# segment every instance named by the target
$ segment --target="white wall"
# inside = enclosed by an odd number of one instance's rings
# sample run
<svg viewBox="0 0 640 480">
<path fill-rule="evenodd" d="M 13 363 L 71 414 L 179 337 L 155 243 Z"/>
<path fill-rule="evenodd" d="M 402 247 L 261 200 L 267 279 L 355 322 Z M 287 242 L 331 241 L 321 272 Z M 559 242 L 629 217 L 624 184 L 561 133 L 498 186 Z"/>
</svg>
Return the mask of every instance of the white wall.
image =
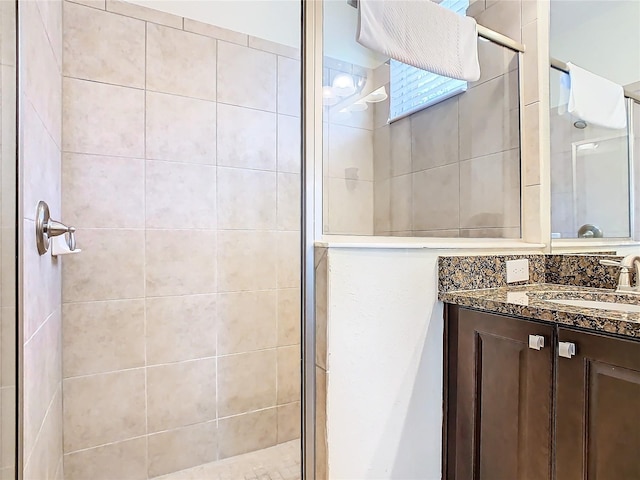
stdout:
<svg viewBox="0 0 640 480">
<path fill-rule="evenodd" d="M 328 258 L 328 356 L 327 414 L 329 473 L 331 479 L 410 479 L 433 480 L 440 479 L 441 465 L 442 405 L 442 358 L 443 330 L 442 305 L 437 302 L 437 251 L 423 250 L 329 249 Z"/>
</svg>

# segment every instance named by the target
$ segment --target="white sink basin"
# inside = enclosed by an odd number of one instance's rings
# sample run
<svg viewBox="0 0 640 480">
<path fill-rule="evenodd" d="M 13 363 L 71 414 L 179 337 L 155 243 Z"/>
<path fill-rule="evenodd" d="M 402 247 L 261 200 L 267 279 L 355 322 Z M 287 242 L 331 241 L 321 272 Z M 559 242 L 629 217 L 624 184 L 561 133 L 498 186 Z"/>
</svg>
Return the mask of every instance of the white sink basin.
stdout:
<svg viewBox="0 0 640 480">
<path fill-rule="evenodd" d="M 589 308 L 625 312 L 640 312 L 640 305 L 620 303 L 597 301 L 573 299 L 549 299 L 548 302 L 583 308 Z"/>
</svg>

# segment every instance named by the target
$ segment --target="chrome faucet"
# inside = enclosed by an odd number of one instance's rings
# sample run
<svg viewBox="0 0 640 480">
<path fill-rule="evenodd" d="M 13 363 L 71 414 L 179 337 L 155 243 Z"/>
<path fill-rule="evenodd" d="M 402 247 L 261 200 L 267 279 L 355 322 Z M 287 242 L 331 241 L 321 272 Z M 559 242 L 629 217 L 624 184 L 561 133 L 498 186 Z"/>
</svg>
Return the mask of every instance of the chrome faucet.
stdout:
<svg viewBox="0 0 640 480">
<path fill-rule="evenodd" d="M 640 294 L 640 255 L 634 254 L 629 254 L 620 261 L 609 260 L 607 259 L 600 260 L 600 264 L 608 266 L 615 266 L 620 268 L 620 273 L 616 292 L 623 293 L 631 293 Z M 631 272 L 632 268 L 635 272 L 636 276 L 635 286 L 631 284 Z"/>
</svg>

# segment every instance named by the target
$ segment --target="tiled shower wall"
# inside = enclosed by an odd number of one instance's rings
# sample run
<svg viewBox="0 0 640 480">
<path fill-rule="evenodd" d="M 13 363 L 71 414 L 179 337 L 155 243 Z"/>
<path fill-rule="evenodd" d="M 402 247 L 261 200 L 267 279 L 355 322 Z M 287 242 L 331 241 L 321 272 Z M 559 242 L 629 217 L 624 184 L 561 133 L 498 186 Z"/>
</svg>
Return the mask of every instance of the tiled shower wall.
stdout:
<svg viewBox="0 0 640 480">
<path fill-rule="evenodd" d="M 23 210 L 22 230 L 22 320 L 23 362 L 22 379 L 23 415 L 22 466 L 25 480 L 63 479 L 62 445 L 61 310 L 61 262 L 47 254 L 39 256 L 35 243 L 35 216 L 38 200 L 48 202 L 53 218 L 59 219 L 60 211 L 61 119 L 62 1 L 19 1 L 19 31 L 21 36 L 20 95 L 22 131 L 19 148 L 21 153 L 19 192 Z M 16 415 L 8 402 L 10 398 L 3 397 L 3 415 Z M 2 442 L 12 442 L 14 432 L 8 430 L 3 437 Z M 11 446 L 7 444 L 5 453 L 10 454 Z"/>
<path fill-rule="evenodd" d="M 63 258 L 63 343 L 65 475 L 67 479 L 134 478 L 144 479 L 287 441 L 299 437 L 299 205 L 300 171 L 299 145 L 300 63 L 298 50 L 231 31 L 117 1 L 64 4 L 64 54 L 63 221 L 78 227 L 77 242 L 83 253 Z"/>
<path fill-rule="evenodd" d="M 450 237 L 497 237 L 518 238 L 520 234 L 520 173 L 518 67 L 517 54 L 490 42 L 478 41 L 479 57 L 482 75 L 478 81 L 470 83 L 466 92 L 388 125 L 389 101 L 376 104 L 375 158 L 375 232 L 383 235 Z M 381 65 L 379 77 L 388 76 L 389 65 Z"/>
</svg>

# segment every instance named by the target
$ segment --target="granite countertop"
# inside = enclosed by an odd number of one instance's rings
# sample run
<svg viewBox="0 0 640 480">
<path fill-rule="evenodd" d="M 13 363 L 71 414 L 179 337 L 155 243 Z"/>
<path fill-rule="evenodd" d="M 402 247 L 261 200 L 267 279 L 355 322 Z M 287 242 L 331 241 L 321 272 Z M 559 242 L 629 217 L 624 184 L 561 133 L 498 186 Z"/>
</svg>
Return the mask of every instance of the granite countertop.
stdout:
<svg viewBox="0 0 640 480">
<path fill-rule="evenodd" d="M 454 290 L 440 293 L 439 298 L 444 302 L 483 311 L 514 316 L 581 328 L 593 331 L 616 334 L 640 339 L 640 312 L 624 312 L 564 305 L 546 301 L 554 298 L 605 301 L 640 305 L 640 295 L 628 294 L 616 294 L 614 290 L 542 283 L 525 285 L 469 290 Z"/>
</svg>

